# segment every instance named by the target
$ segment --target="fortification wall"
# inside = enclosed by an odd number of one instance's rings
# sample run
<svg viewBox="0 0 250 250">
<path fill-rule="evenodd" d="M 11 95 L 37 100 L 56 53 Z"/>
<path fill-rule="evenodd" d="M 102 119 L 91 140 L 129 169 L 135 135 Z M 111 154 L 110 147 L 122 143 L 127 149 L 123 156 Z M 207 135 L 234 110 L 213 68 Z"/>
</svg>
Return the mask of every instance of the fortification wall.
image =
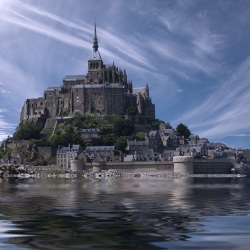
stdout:
<svg viewBox="0 0 250 250">
<path fill-rule="evenodd" d="M 13 149 L 20 147 L 23 147 L 28 146 L 26 145 L 30 143 L 30 140 L 16 140 L 18 141 L 13 141 L 9 142 L 9 140 L 6 144 L 7 147 Z"/>
<path fill-rule="evenodd" d="M 233 167 L 232 163 L 228 162 L 230 161 L 222 160 L 194 160 L 193 164 L 194 174 L 231 174 L 232 172 L 231 170 Z"/>
<path fill-rule="evenodd" d="M 193 164 L 194 160 L 192 156 L 174 156 L 173 158 L 174 168 L 174 172 L 177 173 L 183 174 L 185 175 L 189 175 L 194 173 Z"/>
<path fill-rule="evenodd" d="M 174 172 L 174 162 L 170 161 L 166 161 L 162 162 L 128 162 L 112 163 L 108 163 L 100 168 L 103 170 L 116 169 L 120 170 L 125 173 L 129 173 L 150 172 Z M 230 162 L 223 160 L 193 160 L 193 172 L 185 172 L 182 174 L 231 174 L 232 172 L 231 170 L 233 166 Z M 87 163 L 84 168 L 87 172 L 88 171 L 92 172 L 94 166 L 90 163 Z M 181 173 L 180 169 L 178 173 Z"/>
<path fill-rule="evenodd" d="M 106 165 L 102 166 L 102 170 L 116 169 L 120 170 L 125 173 L 129 173 L 150 172 L 173 172 L 173 162 L 169 161 L 164 161 L 166 162 L 130 162 L 110 163 L 106 163 Z M 93 167 L 92 164 L 86 164 L 85 169 L 85 170 L 90 171 L 92 171 Z"/>
<path fill-rule="evenodd" d="M 46 147 L 38 147 L 38 150 L 39 152 L 44 158 L 46 160 L 50 158 L 51 158 L 51 157 L 56 155 L 56 149 L 50 146 Z"/>
</svg>

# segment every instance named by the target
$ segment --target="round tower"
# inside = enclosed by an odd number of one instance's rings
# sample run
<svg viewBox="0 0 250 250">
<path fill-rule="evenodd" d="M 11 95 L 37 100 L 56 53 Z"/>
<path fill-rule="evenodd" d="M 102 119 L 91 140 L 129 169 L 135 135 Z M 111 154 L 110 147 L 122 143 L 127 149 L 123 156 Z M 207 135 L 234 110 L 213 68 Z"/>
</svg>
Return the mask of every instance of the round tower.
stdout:
<svg viewBox="0 0 250 250">
<path fill-rule="evenodd" d="M 193 157 L 191 156 L 175 156 L 173 157 L 174 167 L 174 173 L 179 173 L 185 175 L 189 175 L 194 173 L 193 166 Z"/>
</svg>

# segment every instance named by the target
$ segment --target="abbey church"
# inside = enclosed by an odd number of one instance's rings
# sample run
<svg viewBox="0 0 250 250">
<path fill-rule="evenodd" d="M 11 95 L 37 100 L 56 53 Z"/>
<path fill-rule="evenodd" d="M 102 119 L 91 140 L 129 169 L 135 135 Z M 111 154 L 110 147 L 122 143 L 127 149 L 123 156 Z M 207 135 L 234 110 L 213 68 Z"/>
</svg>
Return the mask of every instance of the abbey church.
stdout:
<svg viewBox="0 0 250 250">
<path fill-rule="evenodd" d="M 116 67 L 114 63 L 107 65 L 104 64 L 98 49 L 98 42 L 96 28 L 96 24 L 95 26 L 93 44 L 93 51 L 88 61 L 88 71 L 86 75 L 67 75 L 63 80 L 63 85 L 60 87 L 50 87 L 44 91 L 44 96 L 34 99 L 27 99 L 25 102 L 21 113 L 20 122 L 24 122 L 28 120 L 39 119 L 45 121 L 50 118 L 54 120 L 60 117 L 71 117 L 77 112 L 83 115 L 104 116 L 111 116 L 124 115 L 129 106 L 137 107 L 137 112 L 145 116 L 149 116 L 155 119 L 155 107 L 150 98 L 148 85 L 142 88 L 133 88 L 132 82 L 128 81 L 126 71 Z"/>
</svg>

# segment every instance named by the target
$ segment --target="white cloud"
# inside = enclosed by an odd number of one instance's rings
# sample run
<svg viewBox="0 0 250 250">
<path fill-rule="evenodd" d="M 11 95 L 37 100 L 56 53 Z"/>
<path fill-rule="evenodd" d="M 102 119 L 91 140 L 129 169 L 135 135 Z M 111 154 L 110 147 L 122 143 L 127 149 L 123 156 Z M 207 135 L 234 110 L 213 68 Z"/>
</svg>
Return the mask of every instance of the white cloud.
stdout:
<svg viewBox="0 0 250 250">
<path fill-rule="evenodd" d="M 200 71 L 208 75 L 213 76 L 218 73 L 218 71 L 221 67 L 219 60 L 217 60 L 221 57 L 219 50 L 223 47 L 225 42 L 222 35 L 211 31 L 210 24 L 207 19 L 206 14 L 197 12 L 197 14 L 190 16 L 190 14 L 184 13 L 180 14 L 183 6 L 180 8 L 170 9 L 166 11 L 166 16 L 159 16 L 159 20 L 171 33 L 167 35 L 167 39 L 161 40 L 159 42 L 159 38 L 152 42 L 153 50 L 157 52 L 160 57 L 165 57 L 169 60 L 175 63 L 173 67 L 177 72 L 176 68 L 178 68 L 181 76 L 182 71 L 187 71 L 189 75 Z"/>
<path fill-rule="evenodd" d="M 28 73 L 23 71 L 22 69 L 11 63 L 3 60 L 4 59 L 0 59 L 1 68 L 0 71 L 0 77 L 2 80 L 2 86 L 8 86 L 8 90 L 5 90 L 1 92 L 10 93 L 11 91 L 12 95 L 5 98 L 8 98 L 8 100 L 13 101 L 17 99 L 16 97 L 18 96 L 18 100 L 23 100 L 30 96 L 30 97 L 35 96 L 33 97 L 39 96 L 39 91 L 38 93 L 37 88 L 34 84 L 34 82 L 37 82 L 32 75 L 30 75 L 31 72 Z M 11 73 L 15 71 L 15 74 Z M 5 95 L 2 95 L 3 99 Z"/>
<path fill-rule="evenodd" d="M 16 125 L 14 124 L 9 123 L 5 121 L 5 118 L 4 120 L 1 116 L 0 119 L 0 141 L 2 141 L 8 137 L 9 136 L 11 136 L 12 132 L 10 131 L 13 131 L 15 129 Z"/>
<path fill-rule="evenodd" d="M 238 137 L 250 137 L 250 134 L 246 134 L 240 133 L 242 134 L 237 134 L 231 136 Z"/>
<path fill-rule="evenodd" d="M 3 113 L 8 111 L 5 109 L 0 108 L 0 113 Z"/>
<path fill-rule="evenodd" d="M 24 99 L 42 96 L 47 86 L 60 86 L 63 76 L 72 72 L 82 74 L 87 66 L 87 55 L 91 53 L 92 45 L 94 20 L 93 13 L 97 16 L 97 29 L 100 49 L 105 65 L 114 61 L 116 65 L 127 71 L 129 80 L 132 80 L 135 87 L 142 86 L 147 80 L 150 84 L 150 92 L 156 105 L 156 109 L 172 123 L 178 122 L 184 122 L 195 132 L 208 137 L 213 136 L 239 134 L 249 131 L 249 97 L 250 61 L 247 57 L 249 53 L 245 44 L 249 39 L 249 32 L 241 27 L 247 27 L 249 16 L 249 4 L 244 1 L 244 9 L 238 8 L 238 4 L 230 3 L 230 8 L 235 7 L 233 14 L 226 4 L 223 14 L 217 10 L 222 6 L 220 2 L 205 1 L 207 8 L 198 1 L 187 0 L 167 1 L 136 1 L 128 4 L 123 1 L 99 1 L 95 4 L 91 1 L 75 1 L 71 2 L 66 0 L 62 4 L 58 2 L 42 1 L 0 0 L 0 33 L 3 41 L 9 41 L 3 44 L 0 53 L 0 104 L 1 120 L 8 123 L 5 128 L 17 122 Z M 232 15 L 237 17 L 232 21 Z M 230 25 L 225 21 L 230 19 Z M 11 122 L 14 116 L 15 122 Z M 11 112 L 12 117 L 8 116 Z"/>
<path fill-rule="evenodd" d="M 188 122 L 193 129 L 198 131 L 205 136 L 212 137 L 227 135 L 231 135 L 238 130 L 249 130 L 250 114 L 250 110 L 246 107 L 250 107 L 250 98 L 249 100 L 250 92 L 249 86 L 250 72 L 250 56 L 229 76 L 227 80 L 211 93 L 200 105 L 186 113 L 186 115 L 181 118 Z"/>
</svg>

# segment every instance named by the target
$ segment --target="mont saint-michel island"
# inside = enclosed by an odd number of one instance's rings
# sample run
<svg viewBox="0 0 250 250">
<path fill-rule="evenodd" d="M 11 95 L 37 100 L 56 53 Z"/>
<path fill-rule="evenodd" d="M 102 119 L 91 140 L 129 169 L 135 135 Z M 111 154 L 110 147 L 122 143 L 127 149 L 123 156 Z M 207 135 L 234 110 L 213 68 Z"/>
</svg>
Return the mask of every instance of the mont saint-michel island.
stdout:
<svg viewBox="0 0 250 250">
<path fill-rule="evenodd" d="M 138 175 L 151 173 L 164 175 L 173 173 L 186 175 L 233 174 L 249 174 L 248 167 L 250 159 L 250 150 L 236 149 L 230 148 L 222 142 L 211 142 L 206 138 L 201 138 L 196 134 L 192 134 L 188 127 L 181 123 L 174 129 L 169 122 L 163 121 L 155 117 L 155 106 L 151 97 L 148 83 L 138 88 L 133 88 L 133 83 L 125 70 L 116 65 L 114 61 L 107 65 L 103 62 L 99 49 L 96 26 L 95 24 L 92 52 L 87 61 L 88 71 L 85 75 L 66 75 L 61 86 L 51 86 L 45 90 L 42 97 L 27 99 L 21 109 L 20 122 L 13 136 L 8 138 L 2 143 L 0 152 L 1 162 L 1 175 L 7 173 L 24 173 L 27 166 L 32 166 L 36 169 L 46 169 L 70 172 L 96 173 L 100 175 L 105 172 L 109 174 L 129 174 Z"/>
</svg>

